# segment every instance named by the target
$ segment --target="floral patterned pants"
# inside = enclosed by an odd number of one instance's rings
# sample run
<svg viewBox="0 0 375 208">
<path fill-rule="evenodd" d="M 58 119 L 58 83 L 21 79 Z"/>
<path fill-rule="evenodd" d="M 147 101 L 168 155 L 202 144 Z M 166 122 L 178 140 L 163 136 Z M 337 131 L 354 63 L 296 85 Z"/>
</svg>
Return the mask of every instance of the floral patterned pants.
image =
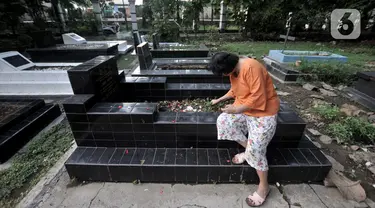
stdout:
<svg viewBox="0 0 375 208">
<path fill-rule="evenodd" d="M 268 164 L 266 156 L 267 147 L 274 135 L 276 130 L 277 120 L 277 115 L 261 117 L 254 117 L 243 114 L 232 114 L 222 113 L 217 120 L 218 140 L 246 141 L 247 141 L 247 146 L 245 152 L 245 158 L 248 164 L 257 170 L 264 171 L 268 171 Z M 249 136 L 246 139 L 246 134 Z"/>
</svg>

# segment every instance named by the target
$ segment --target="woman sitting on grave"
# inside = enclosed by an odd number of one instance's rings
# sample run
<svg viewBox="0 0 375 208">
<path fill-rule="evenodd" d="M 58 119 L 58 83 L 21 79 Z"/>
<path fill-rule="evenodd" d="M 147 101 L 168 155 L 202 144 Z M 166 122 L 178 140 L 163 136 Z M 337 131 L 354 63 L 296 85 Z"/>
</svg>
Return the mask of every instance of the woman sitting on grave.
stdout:
<svg viewBox="0 0 375 208">
<path fill-rule="evenodd" d="M 263 65 L 254 59 L 244 57 L 240 57 L 234 54 L 223 52 L 214 54 L 210 63 L 209 68 L 214 74 L 219 75 L 230 76 L 231 88 L 228 93 L 218 99 L 212 100 L 213 105 L 229 99 L 234 99 L 234 104 L 225 106 L 222 110 L 224 112 L 219 116 L 217 122 L 218 140 L 232 140 L 237 142 L 245 148 L 245 151 L 234 156 L 232 162 L 236 164 L 241 164 L 246 161 L 249 165 L 255 168 L 260 180 L 257 191 L 247 197 L 246 201 L 249 206 L 259 206 L 263 204 L 270 191 L 267 178 L 268 176 L 268 165 L 266 155 L 267 146 L 273 137 L 276 129 L 278 111 L 280 102 L 273 85 L 271 78 Z"/>
</svg>

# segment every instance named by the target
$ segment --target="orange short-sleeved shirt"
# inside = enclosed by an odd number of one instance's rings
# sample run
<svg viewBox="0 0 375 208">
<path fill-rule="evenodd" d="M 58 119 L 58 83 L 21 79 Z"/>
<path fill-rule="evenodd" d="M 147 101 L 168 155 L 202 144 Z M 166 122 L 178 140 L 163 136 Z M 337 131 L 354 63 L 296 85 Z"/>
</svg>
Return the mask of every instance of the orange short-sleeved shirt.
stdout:
<svg viewBox="0 0 375 208">
<path fill-rule="evenodd" d="M 246 58 L 243 62 L 242 66 L 237 77 L 233 75 L 230 76 L 231 88 L 227 94 L 231 96 L 235 99 L 234 106 L 244 105 L 248 106 L 251 110 L 244 112 L 244 114 L 255 117 L 270 116 L 277 114 L 279 110 L 280 101 L 274 88 L 272 80 L 264 66 L 261 63 L 254 59 Z"/>
</svg>

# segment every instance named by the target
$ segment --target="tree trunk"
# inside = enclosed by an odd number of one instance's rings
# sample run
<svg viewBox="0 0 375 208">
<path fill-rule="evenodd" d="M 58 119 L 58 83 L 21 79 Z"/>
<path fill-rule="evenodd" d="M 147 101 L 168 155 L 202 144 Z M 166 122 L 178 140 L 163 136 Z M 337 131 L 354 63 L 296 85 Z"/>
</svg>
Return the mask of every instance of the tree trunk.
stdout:
<svg viewBox="0 0 375 208">
<path fill-rule="evenodd" d="M 213 24 L 214 14 L 214 8 L 213 1 L 211 1 L 211 24 Z"/>
<path fill-rule="evenodd" d="M 57 18 L 60 24 L 60 30 L 63 34 L 66 30 L 66 28 L 64 16 L 61 6 L 58 0 L 52 0 L 51 3 L 56 15 L 57 15 Z"/>
<path fill-rule="evenodd" d="M 242 37 L 247 37 L 247 35 L 250 31 L 251 32 L 252 21 L 251 16 L 251 7 L 252 6 L 248 5 L 247 14 L 245 25 L 245 30 L 244 28 L 242 35 L 244 36 Z"/>
<path fill-rule="evenodd" d="M 176 19 L 177 23 L 180 24 L 181 23 L 180 14 L 180 9 L 179 0 L 177 0 L 176 3 L 176 10 L 177 8 Z"/>
</svg>

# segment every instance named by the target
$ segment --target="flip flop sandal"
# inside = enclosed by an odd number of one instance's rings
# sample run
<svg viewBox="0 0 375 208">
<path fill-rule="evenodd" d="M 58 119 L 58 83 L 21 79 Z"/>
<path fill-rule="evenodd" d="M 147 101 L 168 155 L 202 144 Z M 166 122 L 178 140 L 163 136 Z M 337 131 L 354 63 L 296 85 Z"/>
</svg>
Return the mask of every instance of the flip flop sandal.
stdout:
<svg viewBox="0 0 375 208">
<path fill-rule="evenodd" d="M 263 204 L 268 196 L 270 192 L 270 191 L 269 189 L 268 193 L 267 193 L 265 198 L 263 198 L 256 192 L 253 193 L 253 195 L 249 195 L 246 199 L 247 200 L 245 200 L 248 206 L 253 207 L 258 207 L 262 205 L 263 205 Z"/>
<path fill-rule="evenodd" d="M 245 158 L 245 152 L 237 154 L 233 157 L 232 162 L 235 164 L 240 164 L 244 163 L 246 159 Z"/>
</svg>

